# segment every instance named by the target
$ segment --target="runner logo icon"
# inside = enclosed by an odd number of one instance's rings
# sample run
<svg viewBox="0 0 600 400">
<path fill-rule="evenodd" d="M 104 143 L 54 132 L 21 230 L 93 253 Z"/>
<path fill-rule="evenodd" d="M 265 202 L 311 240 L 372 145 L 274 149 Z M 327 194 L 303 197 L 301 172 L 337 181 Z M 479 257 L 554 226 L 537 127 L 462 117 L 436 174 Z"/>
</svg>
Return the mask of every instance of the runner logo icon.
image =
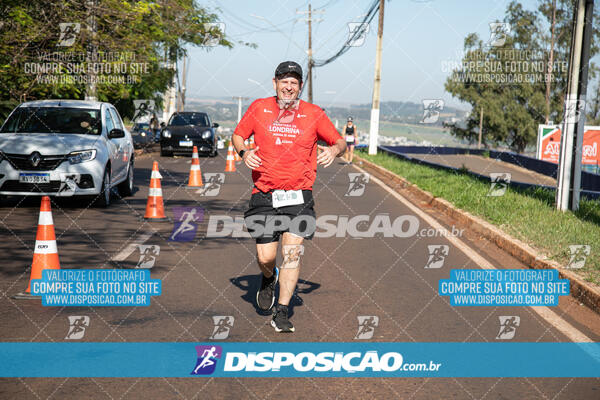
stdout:
<svg viewBox="0 0 600 400">
<path fill-rule="evenodd" d="M 65 338 L 71 340 L 78 340 L 84 338 L 86 328 L 89 327 L 90 320 L 89 316 L 68 316 L 69 322 L 69 330 Z"/>
<path fill-rule="evenodd" d="M 157 257 L 160 253 L 160 245 L 138 245 L 140 253 L 139 260 L 135 268 L 149 269 L 153 267 Z"/>
<path fill-rule="evenodd" d="M 74 44 L 78 34 L 80 33 L 80 27 L 81 27 L 80 23 L 59 23 L 60 35 L 57 45 L 63 47 L 69 47 Z"/>
<path fill-rule="evenodd" d="M 511 26 L 509 23 L 501 22 L 493 22 L 489 23 L 490 33 L 490 38 L 487 44 L 492 47 L 501 47 L 505 44 L 507 37 L 511 31 Z"/>
<path fill-rule="evenodd" d="M 375 329 L 378 325 L 378 320 L 379 322 L 378 316 L 359 316 L 357 317 L 359 325 L 357 333 L 354 339 L 364 340 L 371 339 L 373 336 Z"/>
<path fill-rule="evenodd" d="M 501 340 L 509 340 L 514 338 L 516 332 L 516 328 L 520 325 L 520 316 L 499 316 L 500 324 L 499 332 L 496 339 Z"/>
<path fill-rule="evenodd" d="M 491 185 L 490 189 L 487 194 L 487 196 L 492 197 L 498 197 L 503 196 L 511 180 L 511 174 L 509 173 L 499 172 L 501 173 L 490 173 L 490 177 Z"/>
<path fill-rule="evenodd" d="M 194 369 L 191 373 L 191 375 L 208 375 L 213 374 L 215 370 L 217 365 L 217 359 L 220 359 L 222 355 L 222 350 L 221 346 L 211 346 L 201 345 L 196 347 L 196 351 L 198 356 L 197 363 Z"/>
<path fill-rule="evenodd" d="M 205 182 L 204 187 L 200 188 L 196 193 L 202 196 L 211 197 L 217 196 L 219 194 L 221 187 L 224 183 L 225 175 L 224 173 L 208 173 L 204 174 Z"/>
<path fill-rule="evenodd" d="M 369 181 L 370 175 L 366 173 L 348 173 L 349 183 L 348 190 L 346 191 L 345 196 L 355 197 L 363 195 L 366 187 L 366 185 Z"/>
<path fill-rule="evenodd" d="M 574 269 L 579 269 L 584 267 L 587 258 L 590 254 L 591 248 L 589 245 L 569 245 L 570 255 L 570 259 L 567 268 Z"/>
<path fill-rule="evenodd" d="M 181 241 L 181 242 L 194 240 L 197 228 L 197 222 L 201 222 L 203 219 L 203 209 L 199 207 L 174 207 L 173 211 L 175 222 L 172 234 L 169 239 L 171 241 Z"/>
<path fill-rule="evenodd" d="M 222 340 L 226 339 L 229 335 L 230 331 L 233 326 L 235 318 L 232 316 L 213 316 L 214 328 L 212 335 L 211 334 L 210 339 L 218 340 Z"/>
<path fill-rule="evenodd" d="M 429 253 L 427 262 L 425 266 L 426 269 L 437 269 L 442 267 L 444 263 L 446 257 L 449 253 L 449 245 L 428 245 L 428 253 Z"/>
<path fill-rule="evenodd" d="M 422 119 L 419 123 L 427 124 L 431 124 L 436 123 L 439 119 L 440 113 L 444 107 L 444 101 L 441 99 L 426 99 L 422 100 L 423 104 L 423 115 Z"/>
</svg>

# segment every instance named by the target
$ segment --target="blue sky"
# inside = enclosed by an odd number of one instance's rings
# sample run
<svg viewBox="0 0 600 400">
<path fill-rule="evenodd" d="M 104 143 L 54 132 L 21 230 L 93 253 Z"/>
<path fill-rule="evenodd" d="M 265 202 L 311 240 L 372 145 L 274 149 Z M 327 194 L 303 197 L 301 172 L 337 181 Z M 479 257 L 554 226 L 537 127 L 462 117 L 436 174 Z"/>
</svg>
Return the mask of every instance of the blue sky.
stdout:
<svg viewBox="0 0 600 400">
<path fill-rule="evenodd" d="M 468 33 L 475 32 L 485 39 L 489 38 L 489 23 L 503 18 L 508 1 L 456 1 L 386 0 L 382 62 L 382 84 L 381 97 L 383 101 L 412 101 L 420 104 L 422 99 L 441 98 L 448 105 L 469 108 L 446 93 L 443 86 L 448 73 L 442 68 L 446 61 L 460 61 L 464 38 Z M 307 25 L 295 11 L 307 11 L 308 2 L 299 0 L 239 0 L 221 1 L 207 0 L 202 5 L 218 13 L 225 24 L 225 33 L 231 40 L 256 43 L 256 49 L 238 44 L 232 49 L 220 48 L 190 48 L 190 66 L 187 85 L 187 98 L 197 98 L 244 96 L 252 99 L 272 95 L 271 79 L 276 65 L 283 60 L 295 60 L 305 67 L 307 59 Z M 376 16 L 363 46 L 355 47 L 332 63 L 314 70 L 314 102 L 324 107 L 338 104 L 371 103 L 377 26 Z M 326 59 L 335 53 L 348 38 L 348 22 L 359 22 L 373 0 L 313 0 L 312 8 L 325 11 L 314 16 L 323 20 L 313 25 L 313 50 L 315 59 Z M 532 9 L 538 4 L 536 0 L 521 1 L 526 8 Z"/>
</svg>

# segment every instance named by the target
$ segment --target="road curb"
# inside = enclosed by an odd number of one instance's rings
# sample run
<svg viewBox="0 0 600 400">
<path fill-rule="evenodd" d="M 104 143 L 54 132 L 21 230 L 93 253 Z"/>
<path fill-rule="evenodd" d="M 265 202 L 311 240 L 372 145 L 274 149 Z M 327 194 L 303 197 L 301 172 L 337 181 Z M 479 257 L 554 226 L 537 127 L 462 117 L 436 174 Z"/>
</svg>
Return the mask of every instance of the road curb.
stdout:
<svg viewBox="0 0 600 400">
<path fill-rule="evenodd" d="M 419 200 L 442 212 L 459 223 L 467 226 L 472 230 L 484 237 L 528 266 L 533 269 L 556 269 L 562 279 L 569 279 L 571 295 L 594 311 L 600 314 L 600 287 L 591 283 L 587 282 L 573 271 L 563 268 L 559 263 L 539 254 L 531 247 L 484 220 L 456 207 L 445 199 L 439 198 L 409 182 L 404 178 L 359 156 L 355 155 L 362 168 L 383 181 L 394 190 L 401 194 L 406 191 Z"/>
</svg>

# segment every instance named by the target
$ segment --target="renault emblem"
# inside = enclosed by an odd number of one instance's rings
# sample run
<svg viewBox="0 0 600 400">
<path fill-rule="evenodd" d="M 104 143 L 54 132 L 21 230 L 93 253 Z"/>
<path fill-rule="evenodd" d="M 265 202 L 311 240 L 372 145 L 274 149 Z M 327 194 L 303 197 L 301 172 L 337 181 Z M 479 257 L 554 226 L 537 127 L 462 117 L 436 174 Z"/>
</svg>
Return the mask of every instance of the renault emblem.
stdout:
<svg viewBox="0 0 600 400">
<path fill-rule="evenodd" d="M 37 167 L 39 164 L 41 160 L 41 156 L 39 152 L 34 152 L 29 156 L 29 160 L 31 164 L 33 167 Z"/>
</svg>

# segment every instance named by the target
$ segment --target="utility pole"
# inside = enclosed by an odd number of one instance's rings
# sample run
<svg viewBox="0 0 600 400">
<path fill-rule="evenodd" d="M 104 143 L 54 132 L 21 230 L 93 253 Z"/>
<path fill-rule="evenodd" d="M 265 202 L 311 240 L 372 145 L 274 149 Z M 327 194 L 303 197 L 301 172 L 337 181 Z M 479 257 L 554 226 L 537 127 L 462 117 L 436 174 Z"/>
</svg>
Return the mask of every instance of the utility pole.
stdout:
<svg viewBox="0 0 600 400">
<path fill-rule="evenodd" d="M 187 56 L 183 58 L 183 67 L 180 87 L 179 88 L 179 93 L 177 104 L 177 111 L 184 111 L 185 105 L 186 86 L 187 78 L 187 72 L 189 65 L 189 61 Z"/>
<path fill-rule="evenodd" d="M 308 102 L 313 104 L 313 89 L 312 70 L 313 64 L 312 41 L 312 30 L 313 14 L 320 14 L 324 13 L 324 10 L 312 10 L 311 4 L 309 3 L 307 12 L 301 11 L 297 11 L 297 14 L 307 14 L 308 18 L 304 20 L 308 23 L 308 52 L 307 50 L 308 58 L 308 75 L 307 79 L 308 91 Z M 322 21 L 322 19 L 318 19 L 313 22 L 318 22 Z"/>
<path fill-rule="evenodd" d="M 556 208 L 561 211 L 578 210 L 581 187 L 581 172 L 582 148 L 585 120 L 585 106 L 587 87 L 593 15 L 593 0 L 577 0 L 573 16 L 573 28 L 568 75 L 568 84 L 564 110 L 557 181 L 556 200 Z"/>
<path fill-rule="evenodd" d="M 481 147 L 482 137 L 482 133 L 483 115 L 483 108 L 481 105 L 480 110 L 480 121 L 479 126 L 478 145 L 478 149 L 482 148 Z"/>
<path fill-rule="evenodd" d="M 96 0 L 86 0 L 86 6 L 88 15 L 87 20 L 87 28 L 89 32 L 89 42 L 87 46 L 87 55 L 86 59 L 89 69 L 93 63 L 101 62 L 96 58 L 98 57 L 96 42 L 96 36 L 97 28 L 95 14 Z M 96 74 L 93 72 L 87 74 L 88 81 L 86 84 L 85 100 L 95 101 L 97 98 L 96 93 L 97 95 Z"/>
<path fill-rule="evenodd" d="M 308 102 L 313 103 L 312 77 L 312 61 L 313 63 L 312 56 L 312 12 L 311 5 L 309 2 L 308 9 Z"/>
<path fill-rule="evenodd" d="M 233 99 L 238 101 L 238 110 L 237 123 L 239 123 L 241 119 L 242 115 L 242 102 L 243 100 L 247 100 L 250 98 L 239 96 L 235 96 L 237 97 L 233 97 Z"/>
<path fill-rule="evenodd" d="M 377 154 L 378 137 L 379 127 L 380 101 L 381 62 L 383 28 L 384 18 L 384 0 L 380 0 L 379 7 L 379 14 L 378 29 L 376 51 L 374 84 L 373 89 L 373 95 L 371 115 L 369 139 L 369 147 L 368 154 L 373 155 Z"/>
</svg>

